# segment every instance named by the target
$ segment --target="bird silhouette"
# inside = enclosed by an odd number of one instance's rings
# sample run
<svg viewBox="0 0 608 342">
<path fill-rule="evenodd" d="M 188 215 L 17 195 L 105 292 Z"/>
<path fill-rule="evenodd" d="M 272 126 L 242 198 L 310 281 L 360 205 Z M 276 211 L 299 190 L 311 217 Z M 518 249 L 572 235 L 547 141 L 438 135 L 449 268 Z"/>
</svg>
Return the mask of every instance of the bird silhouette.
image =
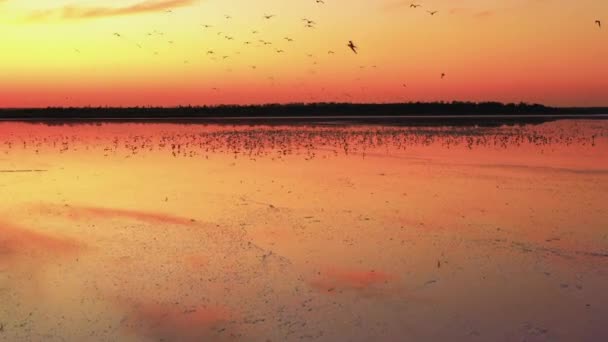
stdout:
<svg viewBox="0 0 608 342">
<path fill-rule="evenodd" d="M 352 40 L 351 39 L 347 45 L 355 54 L 358 54 L 358 50 L 357 52 L 358 47 L 354 44 Z"/>
<path fill-rule="evenodd" d="M 601 21 L 599 20 L 595 20 L 595 24 L 597 24 L 600 29 L 601 27 Z"/>
<path fill-rule="evenodd" d="M 441 75 L 441 79 L 444 79 L 446 75 L 447 74 L 443 73 Z"/>
<path fill-rule="evenodd" d="M 426 11 L 432 16 L 433 16 L 437 13 L 439 12 L 437 11 Z"/>
<path fill-rule="evenodd" d="M 420 4 L 416 4 L 412 3 L 411 5 L 410 3 L 410 8 L 417 8 L 422 6 Z"/>
</svg>

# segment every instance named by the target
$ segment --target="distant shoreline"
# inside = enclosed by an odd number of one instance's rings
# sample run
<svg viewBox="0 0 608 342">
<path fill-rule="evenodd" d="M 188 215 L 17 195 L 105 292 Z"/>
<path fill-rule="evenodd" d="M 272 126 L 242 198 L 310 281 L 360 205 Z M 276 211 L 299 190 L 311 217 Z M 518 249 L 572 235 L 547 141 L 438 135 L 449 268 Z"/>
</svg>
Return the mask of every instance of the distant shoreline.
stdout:
<svg viewBox="0 0 608 342">
<path fill-rule="evenodd" d="M 493 102 L 482 103 L 462 102 L 446 103 L 363 104 L 326 103 L 312 104 L 279 104 L 240 106 L 186 107 L 167 108 L 159 107 L 111 108 L 96 107 L 72 108 L 12 109 L 0 109 L 0 122 L 21 122 L 59 124 L 82 123 L 121 122 L 203 124 L 207 123 L 252 124 L 374 124 L 401 125 L 472 125 L 493 126 L 505 124 L 530 124 L 567 119 L 608 120 L 608 108 L 556 108 L 533 104 L 504 104 Z"/>
</svg>

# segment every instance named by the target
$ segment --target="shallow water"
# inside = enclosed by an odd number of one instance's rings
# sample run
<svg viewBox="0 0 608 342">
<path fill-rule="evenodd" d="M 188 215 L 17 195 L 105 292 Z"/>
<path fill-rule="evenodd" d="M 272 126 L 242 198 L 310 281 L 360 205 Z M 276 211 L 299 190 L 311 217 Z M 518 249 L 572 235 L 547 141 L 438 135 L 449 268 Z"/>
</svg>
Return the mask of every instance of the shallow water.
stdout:
<svg viewBox="0 0 608 342">
<path fill-rule="evenodd" d="M 608 121 L 564 120 L 540 125 L 492 128 L 347 126 L 261 126 L 130 124 L 54 126 L 0 122 L 0 340 L 137 341 L 157 340 L 190 341 L 238 340 L 243 341 L 337 340 L 360 341 L 537 341 L 595 341 L 608 339 L 608 206 Z"/>
</svg>

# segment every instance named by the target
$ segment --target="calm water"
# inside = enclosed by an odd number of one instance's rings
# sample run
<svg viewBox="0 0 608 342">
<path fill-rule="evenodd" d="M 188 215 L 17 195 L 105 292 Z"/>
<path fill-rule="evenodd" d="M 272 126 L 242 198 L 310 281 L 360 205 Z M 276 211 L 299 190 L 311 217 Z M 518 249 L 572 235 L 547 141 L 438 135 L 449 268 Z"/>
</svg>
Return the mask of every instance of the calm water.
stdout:
<svg viewBox="0 0 608 342">
<path fill-rule="evenodd" d="M 52 126 L 0 122 L 0 340 L 13 341 L 269 341 L 315 340 L 322 341 L 608 341 L 608 121 L 562 121 L 535 126 L 488 128 L 415 128 L 368 126 L 251 126 L 132 124 Z"/>
</svg>

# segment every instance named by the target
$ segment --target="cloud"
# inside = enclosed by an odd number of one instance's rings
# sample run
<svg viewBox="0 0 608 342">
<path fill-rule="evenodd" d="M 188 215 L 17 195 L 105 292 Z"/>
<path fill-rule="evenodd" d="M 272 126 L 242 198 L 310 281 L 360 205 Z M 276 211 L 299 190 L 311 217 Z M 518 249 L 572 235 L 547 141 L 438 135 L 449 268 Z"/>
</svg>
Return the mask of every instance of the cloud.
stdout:
<svg viewBox="0 0 608 342">
<path fill-rule="evenodd" d="M 475 17 L 480 18 L 493 16 L 495 13 L 496 12 L 489 10 L 485 10 L 487 11 L 481 11 L 474 14 Z"/>
<path fill-rule="evenodd" d="M 200 0 L 146 0 L 134 4 L 122 7 L 89 7 L 73 5 L 65 6 L 61 8 L 50 9 L 33 12 L 28 18 L 32 20 L 42 20 L 56 17 L 64 19 L 90 19 L 119 16 L 159 12 L 169 10 L 175 8 L 184 7 L 192 5 Z"/>
</svg>

